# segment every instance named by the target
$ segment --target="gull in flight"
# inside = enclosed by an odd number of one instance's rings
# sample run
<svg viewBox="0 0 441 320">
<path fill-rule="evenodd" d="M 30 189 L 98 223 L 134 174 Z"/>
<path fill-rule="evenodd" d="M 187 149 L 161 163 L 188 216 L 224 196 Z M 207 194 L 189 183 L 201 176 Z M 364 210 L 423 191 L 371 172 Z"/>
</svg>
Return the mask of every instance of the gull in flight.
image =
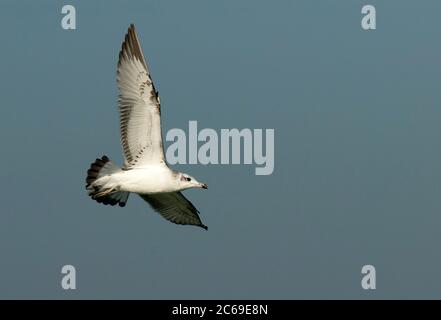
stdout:
<svg viewBox="0 0 441 320">
<path fill-rule="evenodd" d="M 100 203 L 114 205 L 125 206 L 130 193 L 137 193 L 167 220 L 177 224 L 194 225 L 207 229 L 200 219 L 196 208 L 180 191 L 191 188 L 200 188 L 207 189 L 207 185 L 198 181 L 194 178 L 187 174 L 171 170 L 166 163 L 163 148 L 161 128 L 161 109 L 159 96 L 154 85 L 133 24 L 129 28 L 121 49 L 117 69 L 117 82 L 120 94 L 118 99 L 119 107 L 121 140 L 125 161 L 122 169 L 111 162 L 106 155 L 92 163 L 87 173 L 86 188 L 91 198 Z"/>
</svg>

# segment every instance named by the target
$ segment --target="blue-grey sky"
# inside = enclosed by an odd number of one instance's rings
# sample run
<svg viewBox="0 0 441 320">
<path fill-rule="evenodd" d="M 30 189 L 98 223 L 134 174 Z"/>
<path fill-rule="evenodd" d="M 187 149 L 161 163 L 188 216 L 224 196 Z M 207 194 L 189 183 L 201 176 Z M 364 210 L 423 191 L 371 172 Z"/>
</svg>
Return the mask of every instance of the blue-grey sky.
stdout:
<svg viewBox="0 0 441 320">
<path fill-rule="evenodd" d="M 0 86 L 1 90 L 0 131 L 3 152 L 0 162 L 2 204 L 0 218 L 0 298 L 139 298 L 154 299 L 269 298 L 273 299 L 316 298 L 441 298 L 441 196 L 441 89 L 440 1 L 369 0 L 261 1 L 6 1 L 0 3 Z M 199 128 L 275 128 L 275 170 L 271 176 L 256 176 L 251 165 L 181 165 L 173 167 L 208 183 L 209 190 L 188 190 L 184 193 L 195 204 L 209 230 L 171 224 L 150 209 L 140 198 L 132 195 L 125 208 L 103 206 L 89 199 L 84 188 L 85 171 L 95 158 L 104 154 L 121 164 L 117 108 L 116 59 L 127 27 L 134 22 L 162 102 L 163 131 L 178 127 L 187 130 L 189 120 L 197 120 Z M 361 30 L 361 7 L 367 3 L 377 6 L 377 31 Z M 67 292 L 60 287 L 62 265 L 73 264 L 77 271 L 77 290 Z M 377 272 L 377 290 L 367 292 L 360 287 L 362 265 L 373 264 Z M 61 6 L 72 3 L 77 9 L 77 31 L 61 29 Z"/>
</svg>

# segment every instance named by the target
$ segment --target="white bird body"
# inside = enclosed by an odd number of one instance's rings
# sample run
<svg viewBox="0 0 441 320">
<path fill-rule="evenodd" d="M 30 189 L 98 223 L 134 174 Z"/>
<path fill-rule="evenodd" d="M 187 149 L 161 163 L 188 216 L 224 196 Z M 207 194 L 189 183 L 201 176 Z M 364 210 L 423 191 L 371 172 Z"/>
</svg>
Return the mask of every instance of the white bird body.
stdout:
<svg viewBox="0 0 441 320">
<path fill-rule="evenodd" d="M 120 52 L 117 71 L 117 82 L 120 93 L 119 100 L 121 139 L 125 161 L 123 168 L 118 167 L 106 156 L 96 160 L 87 172 L 86 187 L 92 199 L 104 204 L 125 206 L 130 193 L 138 194 L 166 219 L 177 224 L 188 224 L 208 229 L 200 220 L 197 210 L 179 191 L 191 188 L 207 188 L 206 184 L 199 182 L 189 175 L 171 170 L 166 163 L 163 150 L 161 126 L 161 109 L 159 95 L 155 88 L 137 36 L 132 24 L 127 33 Z"/>
<path fill-rule="evenodd" d="M 122 170 L 111 175 L 104 176 L 96 180 L 96 184 L 102 185 L 107 189 L 112 189 L 125 192 L 144 194 L 151 194 L 155 193 L 180 191 L 179 187 L 175 182 L 172 171 L 165 165 L 160 166 L 153 165 L 149 166 L 145 166 L 141 168 L 134 168 L 128 171 Z"/>
</svg>

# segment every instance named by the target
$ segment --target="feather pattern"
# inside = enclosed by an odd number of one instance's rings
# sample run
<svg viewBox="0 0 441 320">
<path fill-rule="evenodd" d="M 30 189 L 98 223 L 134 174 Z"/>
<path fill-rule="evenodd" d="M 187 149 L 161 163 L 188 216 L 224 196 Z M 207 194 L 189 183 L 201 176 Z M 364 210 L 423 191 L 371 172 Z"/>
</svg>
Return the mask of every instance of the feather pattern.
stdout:
<svg viewBox="0 0 441 320">
<path fill-rule="evenodd" d="M 140 194 L 141 197 L 150 204 L 152 208 L 161 214 L 167 220 L 176 224 L 195 225 L 207 229 L 207 227 L 200 221 L 199 212 L 190 201 L 183 196 L 181 192 L 168 192 L 170 193 L 146 194 Z"/>
<path fill-rule="evenodd" d="M 121 141 L 125 160 L 125 169 L 153 164 L 165 163 L 163 150 L 160 113 L 160 102 L 158 93 L 155 88 L 137 36 L 135 31 L 135 27 L 131 24 L 124 41 L 119 56 L 119 60 L 117 70 L 117 82 L 120 93 L 118 101 L 119 105 Z"/>
</svg>

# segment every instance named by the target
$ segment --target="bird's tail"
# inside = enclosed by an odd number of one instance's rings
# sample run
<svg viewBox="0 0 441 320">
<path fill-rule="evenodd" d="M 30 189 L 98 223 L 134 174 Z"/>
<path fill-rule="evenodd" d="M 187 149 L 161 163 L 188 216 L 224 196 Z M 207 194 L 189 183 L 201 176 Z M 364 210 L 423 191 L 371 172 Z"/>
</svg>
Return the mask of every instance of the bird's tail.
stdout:
<svg viewBox="0 0 441 320">
<path fill-rule="evenodd" d="M 100 183 L 103 177 L 109 176 L 114 173 L 121 171 L 119 167 L 110 161 L 108 157 L 104 155 L 101 159 L 96 159 L 91 165 L 87 173 L 86 184 L 86 188 L 89 192 L 89 196 L 93 199 L 100 203 L 107 205 L 109 204 L 113 206 L 114 205 L 119 204 L 119 206 L 124 207 L 128 199 L 129 193 L 120 191 L 113 190 L 109 188 L 106 188 L 105 184 Z"/>
</svg>

